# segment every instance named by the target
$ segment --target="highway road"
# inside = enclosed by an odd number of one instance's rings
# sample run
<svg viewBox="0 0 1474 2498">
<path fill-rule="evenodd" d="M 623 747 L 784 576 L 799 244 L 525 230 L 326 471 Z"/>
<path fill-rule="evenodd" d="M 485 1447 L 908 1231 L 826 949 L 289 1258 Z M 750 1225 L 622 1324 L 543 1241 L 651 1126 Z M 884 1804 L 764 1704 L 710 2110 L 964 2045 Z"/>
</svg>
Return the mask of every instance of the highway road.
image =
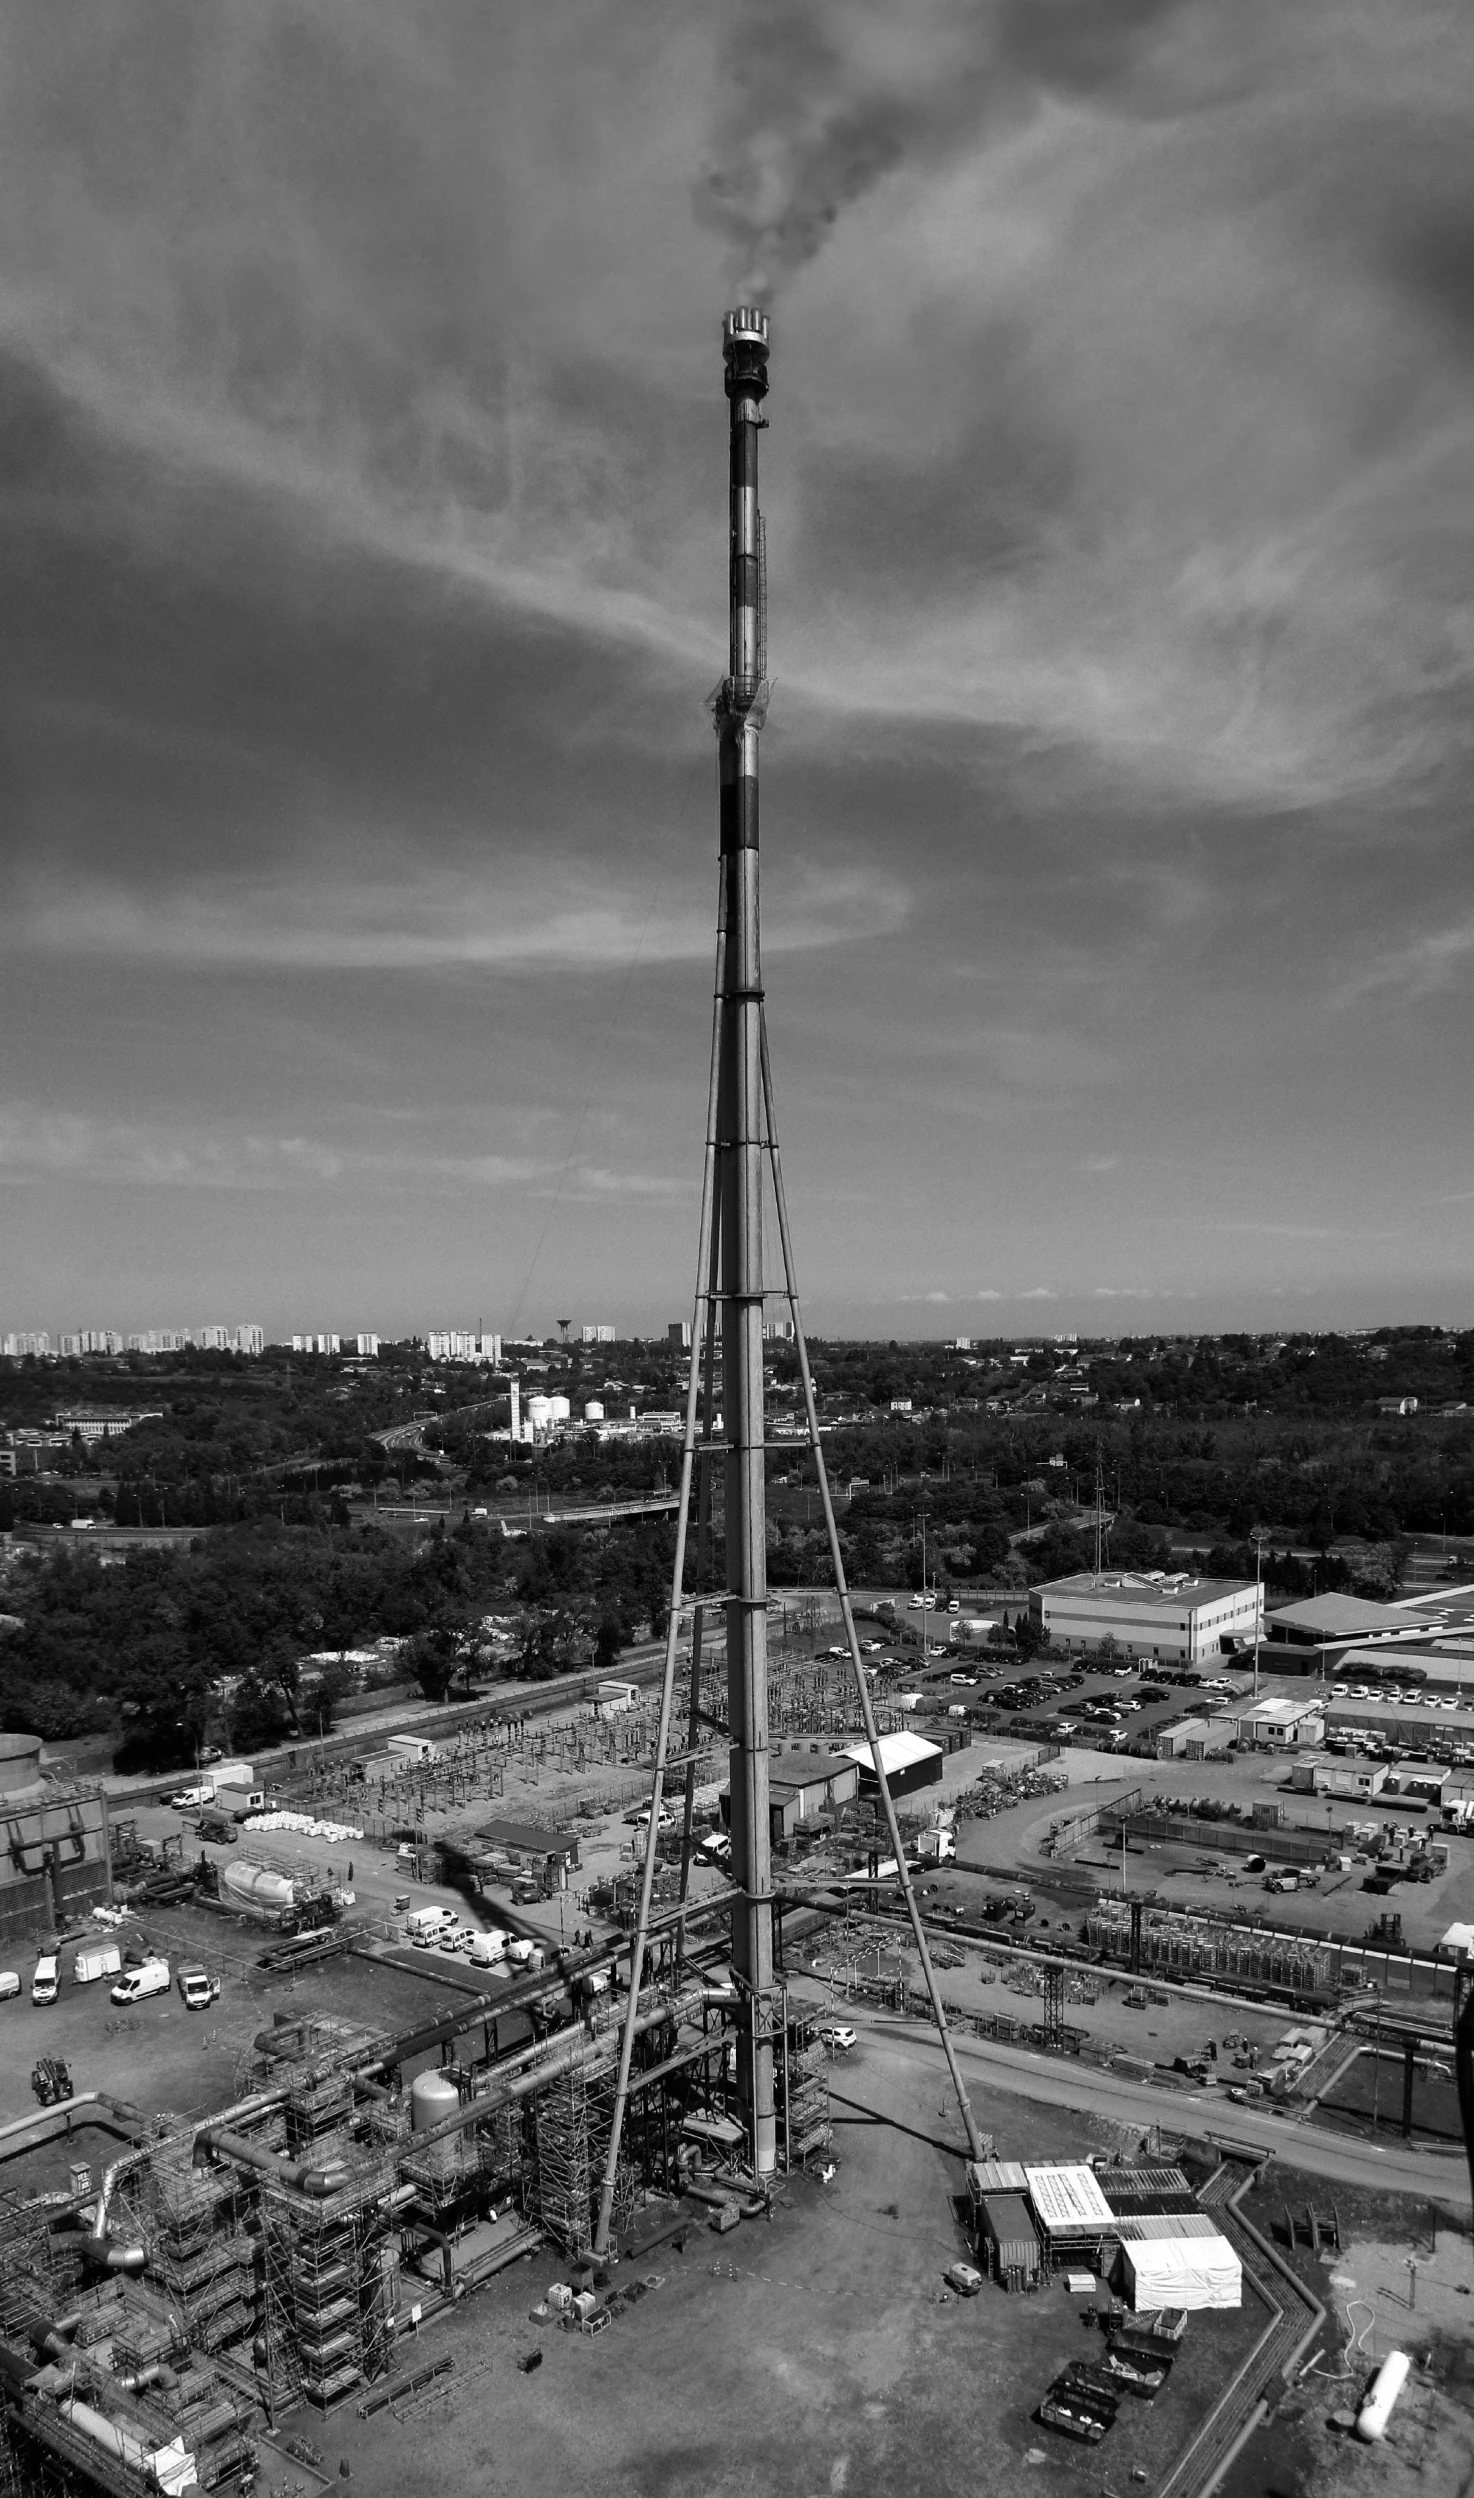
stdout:
<svg viewBox="0 0 1474 2498">
<path fill-rule="evenodd" d="M 1144 2130 L 1155 2123 L 1206 2142 L 1215 2137 L 1268 2151 L 1299 2169 L 1332 2182 L 1431 2197 L 1465 2212 L 1470 2206 L 1469 2173 L 1463 2154 L 1372 2142 L 1335 2134 L 1307 2122 L 1224 2101 L 1216 2091 L 1172 2092 L 995 2041 L 981 2040 L 956 2032 L 955 2043 L 978 2122 L 989 2129 L 988 2087 L 1048 2105 L 1081 2110 Z M 940 2043 L 930 2028 L 853 2005 L 844 2007 L 843 2018 L 884 2053 L 877 2059 L 888 2082 L 895 2078 L 897 2058 L 912 2065 L 919 2056 L 934 2075 L 938 2101 L 948 2088 Z M 886 2117 L 894 2111 L 867 2101 L 865 2055 L 850 2066 L 837 2058 L 830 2077 L 836 2094 Z M 930 2088 L 925 2099 L 927 2132 L 941 2130 Z"/>
</svg>

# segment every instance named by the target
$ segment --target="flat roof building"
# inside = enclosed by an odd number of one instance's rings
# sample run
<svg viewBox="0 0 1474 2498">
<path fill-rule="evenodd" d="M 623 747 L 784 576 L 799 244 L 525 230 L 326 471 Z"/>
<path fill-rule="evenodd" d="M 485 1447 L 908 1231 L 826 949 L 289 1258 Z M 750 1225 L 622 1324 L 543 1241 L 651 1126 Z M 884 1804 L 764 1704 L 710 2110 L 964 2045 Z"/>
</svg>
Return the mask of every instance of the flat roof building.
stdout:
<svg viewBox="0 0 1474 2498">
<path fill-rule="evenodd" d="M 1463 1752 L 1474 1758 L 1474 1706 L 1448 1708 L 1445 1704 L 1332 1697 L 1325 1705 L 1327 1736 L 1331 1741 L 1355 1738 L 1456 1757 Z"/>
<path fill-rule="evenodd" d="M 1256 1703 L 1245 1700 L 1240 1706 L 1219 1711 L 1210 1722 L 1210 1731 L 1228 1728 L 1234 1730 L 1228 1738 L 1219 1732 L 1217 1740 L 1231 1739 L 1237 1743 L 1278 1749 L 1318 1745 L 1325 1739 L 1326 1721 L 1321 1703 L 1280 1698 L 1262 1698 Z"/>
<path fill-rule="evenodd" d="M 1262 1597 L 1253 1583 L 1198 1577 L 1185 1573 L 1107 1571 L 1075 1574 L 1030 1590 L 1030 1617 L 1052 1643 L 1074 1651 L 1098 1650 L 1108 1638 L 1122 1654 L 1186 1663 L 1218 1658 L 1252 1641 Z"/>
</svg>

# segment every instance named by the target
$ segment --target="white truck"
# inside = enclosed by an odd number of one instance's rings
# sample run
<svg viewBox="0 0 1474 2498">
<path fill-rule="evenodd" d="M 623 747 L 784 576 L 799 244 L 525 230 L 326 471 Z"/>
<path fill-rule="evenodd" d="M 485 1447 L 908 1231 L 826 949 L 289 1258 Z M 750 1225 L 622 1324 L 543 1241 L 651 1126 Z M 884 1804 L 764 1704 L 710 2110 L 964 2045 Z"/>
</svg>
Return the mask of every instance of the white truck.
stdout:
<svg viewBox="0 0 1474 2498">
<path fill-rule="evenodd" d="M 412 1943 L 428 1946 L 439 1939 L 444 1929 L 459 1922 L 454 1912 L 446 1906 L 434 1904 L 410 1910 L 406 1920 L 406 1934 Z"/>
<path fill-rule="evenodd" d="M 117 2005 L 130 2005 L 156 1995 L 170 1992 L 171 1974 L 167 1959 L 153 1955 L 139 1965 L 124 1972 L 110 1990 L 110 2000 Z"/>
<path fill-rule="evenodd" d="M 95 1982 L 105 1977 L 116 1977 L 122 1970 L 121 1945 L 115 1940 L 83 1944 L 75 1953 L 72 1970 L 73 1982 L 79 1985 Z"/>
<path fill-rule="evenodd" d="M 57 2000 L 59 1985 L 59 1963 L 57 1954 L 47 1953 L 38 1957 L 31 1985 L 31 1997 L 34 2005 L 41 2006 L 52 2004 Z"/>
</svg>

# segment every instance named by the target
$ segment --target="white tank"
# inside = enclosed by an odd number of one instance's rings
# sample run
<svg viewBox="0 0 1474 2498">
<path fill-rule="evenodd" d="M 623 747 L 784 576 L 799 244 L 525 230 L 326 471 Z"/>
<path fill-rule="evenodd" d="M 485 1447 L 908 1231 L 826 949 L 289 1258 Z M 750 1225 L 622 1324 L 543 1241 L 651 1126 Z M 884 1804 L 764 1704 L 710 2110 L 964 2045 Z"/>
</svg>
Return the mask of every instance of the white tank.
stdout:
<svg viewBox="0 0 1474 2498">
<path fill-rule="evenodd" d="M 1366 2442 L 1379 2442 L 1384 2440 L 1391 2412 L 1410 2371 L 1410 2360 L 1404 2352 L 1394 2351 L 1384 2358 L 1356 2420 L 1356 2435 Z"/>
<path fill-rule="evenodd" d="M 460 2105 L 459 2093 L 454 2083 L 437 2070 L 426 2070 L 415 2076 L 411 2088 L 411 2129 L 413 2133 L 426 2133 L 457 2112 Z"/>
<path fill-rule="evenodd" d="M 597 1400 L 585 1401 L 582 1414 L 586 1423 L 602 1422 L 605 1418 L 605 1409 L 603 1403 Z"/>
<path fill-rule="evenodd" d="M 546 1401 L 548 1406 L 550 1422 L 569 1422 L 571 1411 L 570 1402 L 566 1395 L 550 1394 Z"/>
<path fill-rule="evenodd" d="M 273 1918 L 295 1905 L 295 1889 L 291 1878 L 248 1860 L 237 1860 L 225 1865 L 220 1874 L 220 1890 L 233 1906 L 262 1917 Z"/>
</svg>

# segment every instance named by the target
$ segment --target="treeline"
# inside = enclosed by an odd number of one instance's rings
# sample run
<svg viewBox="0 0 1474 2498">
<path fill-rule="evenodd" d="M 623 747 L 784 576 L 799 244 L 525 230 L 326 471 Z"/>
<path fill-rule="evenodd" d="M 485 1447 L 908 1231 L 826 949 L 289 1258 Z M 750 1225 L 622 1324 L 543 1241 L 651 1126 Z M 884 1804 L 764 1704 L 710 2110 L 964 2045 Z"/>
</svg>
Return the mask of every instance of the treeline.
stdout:
<svg viewBox="0 0 1474 2498">
<path fill-rule="evenodd" d="M 187 1549 L 133 1551 L 113 1567 L 73 1549 L 23 1559 L 11 1577 L 6 1600 L 21 1626 L 0 1635 L 0 1724 L 54 1738 L 114 1729 L 121 1767 L 187 1763 L 212 1727 L 242 1750 L 327 1722 L 348 1678 L 329 1674 L 304 1697 L 300 1669 L 303 1656 L 397 1638 L 427 1694 L 443 1698 L 458 1677 L 494 1670 L 481 1626 L 489 1613 L 511 1618 L 519 1637 L 518 1671 L 550 1673 L 615 1655 L 642 1625 L 664 1627 L 672 1556 L 672 1532 L 663 1523 L 542 1531 L 518 1541 L 469 1523 L 411 1546 L 377 1529 L 293 1529 L 268 1521 L 199 1538 Z"/>
</svg>

